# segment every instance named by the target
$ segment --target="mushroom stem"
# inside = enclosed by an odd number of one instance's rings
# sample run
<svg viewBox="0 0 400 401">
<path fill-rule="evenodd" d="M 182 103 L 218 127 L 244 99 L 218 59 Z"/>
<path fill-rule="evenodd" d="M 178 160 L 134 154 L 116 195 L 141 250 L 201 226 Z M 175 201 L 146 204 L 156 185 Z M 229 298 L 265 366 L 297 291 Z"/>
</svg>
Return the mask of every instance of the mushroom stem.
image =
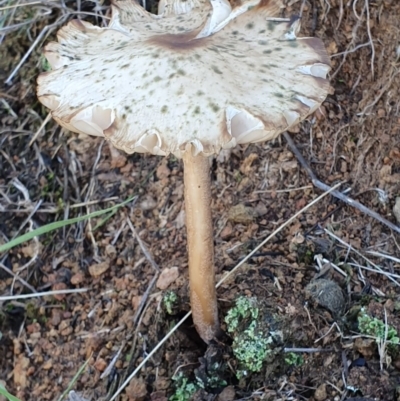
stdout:
<svg viewBox="0 0 400 401">
<path fill-rule="evenodd" d="M 185 202 L 188 250 L 189 258 L 189 269 L 190 297 L 194 324 L 201 338 L 208 343 L 218 335 L 219 329 L 217 302 L 215 286 L 214 257 L 213 229 L 211 209 L 210 166 L 208 157 L 200 155 L 193 156 L 191 147 L 185 151 L 183 156 L 184 166 Z"/>
</svg>

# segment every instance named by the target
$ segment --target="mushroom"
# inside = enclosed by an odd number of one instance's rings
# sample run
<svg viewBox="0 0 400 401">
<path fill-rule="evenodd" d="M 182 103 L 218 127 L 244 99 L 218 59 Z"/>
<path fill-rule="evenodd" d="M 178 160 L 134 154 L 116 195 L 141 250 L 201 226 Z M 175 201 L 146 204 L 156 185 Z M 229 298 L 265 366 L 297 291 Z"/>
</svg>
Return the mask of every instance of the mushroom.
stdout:
<svg viewBox="0 0 400 401">
<path fill-rule="evenodd" d="M 165 156 L 171 153 L 183 159 L 184 169 L 185 199 L 191 302 L 194 323 L 202 339 L 208 343 L 218 335 L 219 327 L 214 271 L 213 228 L 211 210 L 210 156 L 237 145 L 270 140 L 302 120 L 317 109 L 327 96 L 330 87 L 326 77 L 330 69 L 328 56 L 321 40 L 314 38 L 296 38 L 301 24 L 298 18 L 287 19 L 279 18 L 280 4 L 278 0 L 248 0 L 231 7 L 227 0 L 178 0 L 161 2 L 159 15 L 150 14 L 133 0 L 113 0 L 111 23 L 104 29 L 80 20 L 72 20 L 58 32 L 58 42 L 48 43 L 44 53 L 53 69 L 38 77 L 38 99 L 51 110 L 52 117 L 61 125 L 74 132 L 105 137 L 112 145 L 128 153 L 139 152 Z"/>
</svg>

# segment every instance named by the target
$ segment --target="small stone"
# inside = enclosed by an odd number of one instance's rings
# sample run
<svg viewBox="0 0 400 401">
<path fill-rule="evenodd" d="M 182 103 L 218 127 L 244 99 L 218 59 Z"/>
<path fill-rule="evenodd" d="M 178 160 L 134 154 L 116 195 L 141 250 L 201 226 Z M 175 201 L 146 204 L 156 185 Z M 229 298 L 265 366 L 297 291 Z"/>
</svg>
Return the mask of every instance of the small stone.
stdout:
<svg viewBox="0 0 400 401">
<path fill-rule="evenodd" d="M 69 320 L 64 320 L 60 323 L 59 328 L 60 331 L 67 329 L 66 328 L 70 327 L 71 321 Z"/>
<path fill-rule="evenodd" d="M 297 160 L 292 160 L 290 161 L 286 161 L 282 162 L 280 166 L 283 171 L 286 172 L 290 172 L 293 170 L 297 169 L 298 165 Z"/>
<path fill-rule="evenodd" d="M 76 285 L 81 284 L 84 280 L 84 274 L 79 272 L 79 273 L 74 274 L 71 278 L 71 283 L 72 285 Z"/>
<path fill-rule="evenodd" d="M 220 401 L 232 401 L 235 399 L 236 395 L 236 394 L 235 390 L 233 386 L 226 386 L 219 395 L 217 400 Z"/>
<path fill-rule="evenodd" d="M 171 171 L 166 164 L 167 162 L 168 161 L 163 161 L 157 169 L 156 171 L 156 175 L 159 180 L 161 180 L 170 176 L 171 172 Z"/>
<path fill-rule="evenodd" d="M 144 401 L 147 395 L 147 391 L 146 384 L 142 379 L 134 378 L 130 381 L 130 383 L 126 388 L 126 394 L 128 397 L 129 401 Z"/>
<path fill-rule="evenodd" d="M 375 353 L 377 349 L 377 344 L 375 340 L 376 339 L 362 338 L 356 338 L 355 342 L 354 343 L 354 349 L 356 350 L 367 359 L 368 359 L 372 358 Z"/>
<path fill-rule="evenodd" d="M 324 401 L 327 399 L 326 384 L 321 384 L 316 390 L 314 394 L 314 397 L 316 401 Z"/>
<path fill-rule="evenodd" d="M 253 170 L 252 165 L 254 161 L 258 159 L 258 155 L 256 153 L 252 153 L 246 157 L 242 162 L 240 168 L 241 173 L 247 175 L 249 175 Z"/>
<path fill-rule="evenodd" d="M 36 333 L 41 331 L 41 327 L 39 323 L 35 322 L 36 323 L 32 323 L 28 325 L 27 324 L 26 330 L 29 334 Z"/>
<path fill-rule="evenodd" d="M 169 285 L 173 283 L 179 276 L 179 271 L 178 267 L 174 266 L 175 267 L 167 268 L 163 269 L 157 281 L 156 285 L 158 289 L 164 290 L 169 287 Z"/>
<path fill-rule="evenodd" d="M 51 288 L 53 292 L 54 291 L 57 291 L 64 290 L 68 288 L 66 284 L 63 282 L 60 282 L 53 284 Z M 66 297 L 66 294 L 54 294 L 53 296 L 56 300 L 61 301 Z"/>
<path fill-rule="evenodd" d="M 95 369 L 101 372 L 102 372 L 106 369 L 107 365 L 107 363 L 103 358 L 99 358 L 95 363 L 94 365 Z"/>
<path fill-rule="evenodd" d="M 157 207 L 157 203 L 154 198 L 148 195 L 144 199 L 140 204 L 140 208 L 144 211 L 149 211 L 154 209 Z"/>
<path fill-rule="evenodd" d="M 380 108 L 377 113 L 379 118 L 382 118 L 386 116 L 386 111 L 384 109 Z"/>
<path fill-rule="evenodd" d="M 168 401 L 168 398 L 166 396 L 164 391 L 158 391 L 151 394 L 151 401 Z"/>
<path fill-rule="evenodd" d="M 110 258 L 115 258 L 117 254 L 117 252 L 115 246 L 114 246 L 110 244 L 108 245 L 107 245 L 105 249 L 107 256 L 112 257 Z"/>
<path fill-rule="evenodd" d="M 89 269 L 88 269 L 91 276 L 96 278 L 99 277 L 107 271 L 110 267 L 110 263 L 107 261 L 97 264 L 96 264 L 89 266 Z"/>
<path fill-rule="evenodd" d="M 51 369 L 53 365 L 52 359 L 48 359 L 50 360 L 45 361 L 43 365 L 42 364 L 42 369 L 47 370 Z"/>
<path fill-rule="evenodd" d="M 256 214 L 252 207 L 248 207 L 243 204 L 239 204 L 230 208 L 229 212 L 228 213 L 228 220 L 234 223 L 245 224 L 251 224 L 256 216 Z"/>
<path fill-rule="evenodd" d="M 27 370 L 29 366 L 31 360 L 21 355 L 20 356 L 17 360 L 14 366 L 13 374 L 14 384 L 19 387 L 24 388 L 26 388 L 28 383 L 27 376 Z"/>
<path fill-rule="evenodd" d="M 127 157 L 121 153 L 115 147 L 110 144 L 109 146 L 110 150 L 111 160 L 111 168 L 119 168 L 124 167 L 127 161 Z"/>
<path fill-rule="evenodd" d="M 68 336 L 73 333 L 73 327 L 69 326 L 71 327 L 64 328 L 66 329 L 60 331 L 60 334 L 63 336 Z"/>
<path fill-rule="evenodd" d="M 393 208 L 393 213 L 398 223 L 400 223 L 400 197 L 396 197 L 395 204 Z"/>
<path fill-rule="evenodd" d="M 164 390 L 168 389 L 170 385 L 170 380 L 164 377 L 160 377 L 156 380 L 155 385 L 155 387 L 157 391 Z"/>
<path fill-rule="evenodd" d="M 140 303 L 142 299 L 142 296 L 137 295 L 132 297 L 132 307 L 135 312 L 139 306 Z"/>
<path fill-rule="evenodd" d="M 233 229 L 232 225 L 228 223 L 221 232 L 220 235 L 221 239 L 226 240 L 230 239 L 233 233 Z"/>
</svg>

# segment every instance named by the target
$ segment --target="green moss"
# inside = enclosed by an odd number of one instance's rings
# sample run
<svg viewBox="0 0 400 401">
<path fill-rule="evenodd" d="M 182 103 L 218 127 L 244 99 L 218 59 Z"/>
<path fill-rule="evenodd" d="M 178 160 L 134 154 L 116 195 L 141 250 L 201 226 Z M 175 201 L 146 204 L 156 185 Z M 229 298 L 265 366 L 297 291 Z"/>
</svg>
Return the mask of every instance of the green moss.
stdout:
<svg viewBox="0 0 400 401">
<path fill-rule="evenodd" d="M 273 333 L 269 331 L 263 320 L 258 302 L 255 298 L 239 297 L 236 301 L 235 306 L 229 310 L 225 318 L 227 326 L 227 331 L 232 335 L 233 339 L 232 349 L 235 356 L 238 361 L 238 367 L 236 374 L 238 379 L 244 378 L 253 372 L 260 372 L 265 362 L 271 359 L 276 354 L 276 350 L 273 344 L 274 340 Z"/>
<path fill-rule="evenodd" d="M 169 399 L 169 401 L 189 401 L 195 392 L 199 389 L 198 385 L 189 381 L 187 377 L 185 377 L 181 372 L 172 378 L 173 381 L 175 381 L 175 392 Z"/>
<path fill-rule="evenodd" d="M 178 301 L 178 297 L 176 293 L 172 291 L 167 291 L 164 296 L 163 299 L 163 304 L 165 309 L 167 313 L 171 315 L 174 313 L 173 310 L 175 308 Z"/>
<path fill-rule="evenodd" d="M 302 355 L 292 352 L 288 352 L 290 353 L 286 353 L 284 359 L 285 363 L 290 366 L 299 366 L 303 365 L 304 361 Z"/>
<path fill-rule="evenodd" d="M 358 327 L 361 334 L 367 335 L 375 337 L 376 341 L 380 342 L 385 340 L 393 345 L 397 345 L 400 341 L 399 334 L 395 328 L 389 325 L 386 326 L 382 320 L 369 316 L 366 312 L 362 307 L 358 316 Z"/>
</svg>

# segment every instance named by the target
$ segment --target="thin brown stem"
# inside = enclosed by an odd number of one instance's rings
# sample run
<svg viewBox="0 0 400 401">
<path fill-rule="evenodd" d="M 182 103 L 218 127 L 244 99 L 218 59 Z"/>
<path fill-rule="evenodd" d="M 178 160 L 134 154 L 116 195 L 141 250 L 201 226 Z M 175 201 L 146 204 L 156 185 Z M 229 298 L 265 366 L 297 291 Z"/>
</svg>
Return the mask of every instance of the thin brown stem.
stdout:
<svg viewBox="0 0 400 401">
<path fill-rule="evenodd" d="M 193 318 L 194 323 L 199 334 L 207 344 L 218 335 L 219 329 L 217 302 L 215 286 L 214 257 L 213 229 L 211 209 L 210 168 L 208 158 L 203 156 L 194 156 L 189 148 L 183 155 L 184 167 L 185 201 L 189 266 L 190 295 Z"/>
</svg>

